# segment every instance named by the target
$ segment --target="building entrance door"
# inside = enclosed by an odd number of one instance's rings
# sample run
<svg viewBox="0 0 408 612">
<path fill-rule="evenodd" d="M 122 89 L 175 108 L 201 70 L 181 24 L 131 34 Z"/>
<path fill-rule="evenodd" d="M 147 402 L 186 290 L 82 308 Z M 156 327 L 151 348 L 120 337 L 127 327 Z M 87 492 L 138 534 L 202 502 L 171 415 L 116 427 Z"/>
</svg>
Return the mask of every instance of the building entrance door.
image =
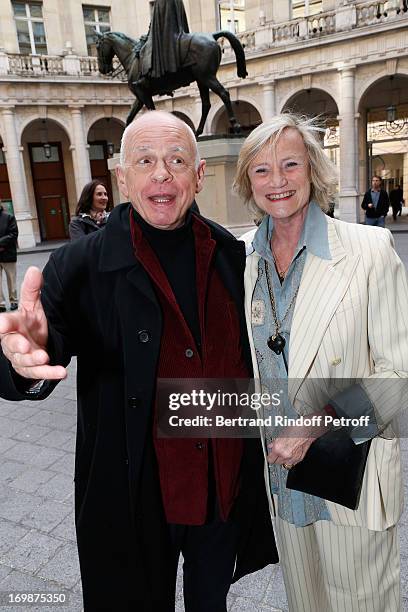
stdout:
<svg viewBox="0 0 408 612">
<path fill-rule="evenodd" d="M 40 206 L 42 219 L 45 227 L 45 234 L 56 240 L 66 238 L 65 200 L 61 196 L 58 195 L 54 196 L 42 196 Z"/>
<path fill-rule="evenodd" d="M 59 240 L 68 238 L 69 211 L 68 213 L 64 166 L 63 164 L 60 143 L 50 143 L 48 150 L 41 144 L 29 144 L 34 189 L 41 235 L 42 240 Z"/>
</svg>

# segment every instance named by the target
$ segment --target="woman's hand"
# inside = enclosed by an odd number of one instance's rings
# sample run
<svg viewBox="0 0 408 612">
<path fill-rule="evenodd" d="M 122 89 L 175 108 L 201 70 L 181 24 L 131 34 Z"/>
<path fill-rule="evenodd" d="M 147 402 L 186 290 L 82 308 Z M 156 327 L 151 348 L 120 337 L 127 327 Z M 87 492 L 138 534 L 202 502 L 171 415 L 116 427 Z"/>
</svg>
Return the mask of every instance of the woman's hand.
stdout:
<svg viewBox="0 0 408 612">
<path fill-rule="evenodd" d="M 94 218 L 97 223 L 102 223 L 105 217 L 105 212 L 103 211 L 98 211 L 95 216 Z"/>
<path fill-rule="evenodd" d="M 292 466 L 302 461 L 314 440 L 325 434 L 331 427 L 324 424 L 327 413 L 324 411 L 320 411 L 306 416 L 307 418 L 316 417 L 321 417 L 320 419 L 316 419 L 319 424 L 312 426 L 291 426 L 285 427 L 280 435 L 268 445 L 269 453 L 267 457 L 268 462 L 272 464 L 274 463 L 287 466 Z"/>
</svg>

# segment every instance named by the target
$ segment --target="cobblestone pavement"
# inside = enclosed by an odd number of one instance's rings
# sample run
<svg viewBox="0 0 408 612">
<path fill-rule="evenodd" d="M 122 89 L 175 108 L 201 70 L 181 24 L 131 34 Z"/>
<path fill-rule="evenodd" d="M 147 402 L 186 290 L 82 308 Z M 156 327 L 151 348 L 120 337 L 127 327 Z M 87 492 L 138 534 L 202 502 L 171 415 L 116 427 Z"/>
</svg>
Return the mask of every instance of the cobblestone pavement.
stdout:
<svg viewBox="0 0 408 612">
<path fill-rule="evenodd" d="M 0 612 L 41 612 L 56 610 L 74 612 L 83 610 L 73 519 L 73 479 L 75 424 L 75 362 L 70 366 L 68 379 L 60 383 L 50 398 L 40 403 L 26 401 L 13 404 L 0 399 Z M 287 611 L 287 603 L 279 567 L 275 566 L 244 578 L 232 586 L 229 598 L 230 612 Z M 63 593 L 70 600 L 63 606 L 47 606 L 40 604 L 8 606 L 7 596 L 9 592 Z M 400 531 L 401 535 L 403 610 L 408 612 L 408 513 L 404 511 Z M 38 265 L 41 269 L 48 259 L 47 252 L 19 256 L 18 267 L 19 286 L 28 265 Z M 408 263 L 408 233 L 396 235 L 396 246 L 406 266 Z M 403 457 L 405 481 L 408 482 L 408 444 L 403 440 Z M 177 612 L 183 611 L 180 575 L 178 581 Z"/>
</svg>

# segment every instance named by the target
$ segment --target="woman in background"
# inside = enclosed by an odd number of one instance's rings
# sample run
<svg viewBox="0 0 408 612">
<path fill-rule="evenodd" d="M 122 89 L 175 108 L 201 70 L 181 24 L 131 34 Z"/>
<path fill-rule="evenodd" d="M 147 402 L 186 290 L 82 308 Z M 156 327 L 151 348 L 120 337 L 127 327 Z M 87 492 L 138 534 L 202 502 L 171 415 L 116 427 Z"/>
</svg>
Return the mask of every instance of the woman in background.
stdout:
<svg viewBox="0 0 408 612">
<path fill-rule="evenodd" d="M 105 185 L 98 180 L 96 178 L 84 186 L 75 213 L 76 216 L 71 219 L 69 226 L 69 232 L 71 240 L 75 240 L 81 237 L 102 229 L 106 224 L 109 214 L 106 210 L 108 203 L 108 197 Z"/>
</svg>

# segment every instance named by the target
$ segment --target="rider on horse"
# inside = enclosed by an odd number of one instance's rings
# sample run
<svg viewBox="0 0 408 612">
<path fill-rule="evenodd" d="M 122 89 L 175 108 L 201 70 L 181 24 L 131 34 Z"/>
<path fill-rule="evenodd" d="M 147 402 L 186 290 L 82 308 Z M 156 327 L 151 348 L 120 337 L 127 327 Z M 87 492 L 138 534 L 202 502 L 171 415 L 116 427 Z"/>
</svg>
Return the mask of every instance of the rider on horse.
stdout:
<svg viewBox="0 0 408 612">
<path fill-rule="evenodd" d="M 169 73 L 175 73 L 180 69 L 182 62 L 180 57 L 179 42 L 182 35 L 189 32 L 189 28 L 187 18 L 182 0 L 155 0 L 152 17 L 146 43 L 140 53 L 141 59 L 141 78 L 135 83 L 142 86 L 148 78 L 159 78 Z"/>
</svg>

